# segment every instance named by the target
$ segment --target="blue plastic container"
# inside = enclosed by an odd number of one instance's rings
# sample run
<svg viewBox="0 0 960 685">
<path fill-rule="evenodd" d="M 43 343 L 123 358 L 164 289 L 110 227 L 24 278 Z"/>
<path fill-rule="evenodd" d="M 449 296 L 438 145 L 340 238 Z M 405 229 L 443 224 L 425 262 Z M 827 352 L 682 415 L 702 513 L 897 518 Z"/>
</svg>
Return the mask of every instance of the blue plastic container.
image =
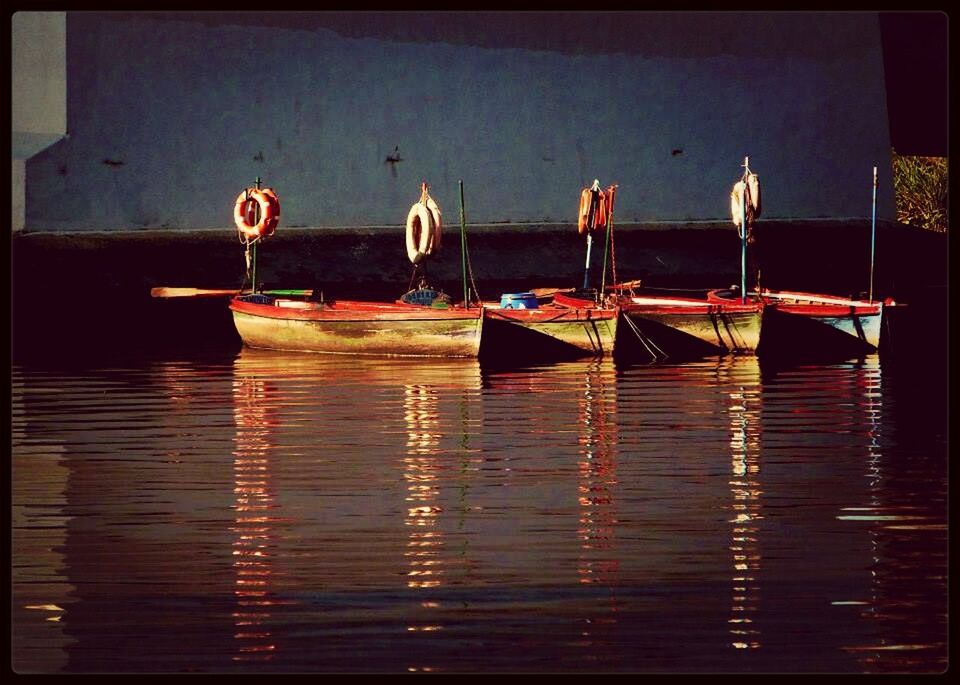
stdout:
<svg viewBox="0 0 960 685">
<path fill-rule="evenodd" d="M 538 304 L 536 296 L 531 292 L 518 293 L 502 294 L 500 304 L 501 308 L 508 309 L 538 309 Z"/>
</svg>

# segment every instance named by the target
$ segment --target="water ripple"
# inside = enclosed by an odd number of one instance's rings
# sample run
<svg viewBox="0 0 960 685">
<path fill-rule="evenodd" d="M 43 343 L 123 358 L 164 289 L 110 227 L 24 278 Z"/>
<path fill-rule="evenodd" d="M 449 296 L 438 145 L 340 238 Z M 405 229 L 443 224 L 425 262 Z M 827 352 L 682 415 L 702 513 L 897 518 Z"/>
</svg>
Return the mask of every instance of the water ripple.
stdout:
<svg viewBox="0 0 960 685">
<path fill-rule="evenodd" d="M 766 371 L 752 357 L 629 367 L 594 361 L 495 371 L 468 360 L 359 360 L 245 350 L 224 363 L 179 361 L 69 371 L 14 366 L 12 374 L 13 652 L 17 671 L 126 672 L 187 671 L 612 671 L 937 672 L 946 666 L 946 431 L 918 413 L 910 380 L 887 370 L 876 356 L 854 362 Z"/>
</svg>

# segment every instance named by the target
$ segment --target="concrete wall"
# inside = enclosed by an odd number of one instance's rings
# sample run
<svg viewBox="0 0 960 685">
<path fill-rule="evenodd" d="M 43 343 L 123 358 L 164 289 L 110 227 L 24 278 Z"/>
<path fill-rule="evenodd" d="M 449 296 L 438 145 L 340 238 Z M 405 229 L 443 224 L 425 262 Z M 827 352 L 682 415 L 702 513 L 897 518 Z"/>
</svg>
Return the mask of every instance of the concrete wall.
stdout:
<svg viewBox="0 0 960 685">
<path fill-rule="evenodd" d="M 25 223 L 25 160 L 12 158 L 11 181 L 11 226 L 13 231 L 23 230 Z"/>
<path fill-rule="evenodd" d="M 66 14 L 62 12 L 21 12 L 13 14 L 11 24 L 11 122 L 12 128 L 11 221 L 13 231 L 23 229 L 25 222 L 25 160 L 64 136 L 67 124 L 66 101 Z"/>
<path fill-rule="evenodd" d="M 746 154 L 762 179 L 765 218 L 869 217 L 871 167 L 881 168 L 878 216 L 894 218 L 882 56 L 876 14 L 781 14 L 730 16 L 633 13 L 603 16 L 610 38 L 569 52 L 564 33 L 533 29 L 550 15 L 520 15 L 509 21 L 523 29 L 497 45 L 482 15 L 452 31 L 440 21 L 434 34 L 406 35 L 419 15 L 388 17 L 377 30 L 349 30 L 351 16 L 333 28 L 306 21 L 302 28 L 130 14 L 67 14 L 68 137 L 26 164 L 26 228 L 37 231 L 231 227 L 235 195 L 258 175 L 281 195 L 283 227 L 399 225 L 425 179 L 450 221 L 458 215 L 457 179 L 464 179 L 468 222 L 573 222 L 580 188 L 598 178 L 602 184 L 619 183 L 617 214 L 619 223 L 727 219 L 730 190 Z M 522 48 L 525 29 L 535 49 Z M 385 161 L 396 149 L 402 162 Z"/>
<path fill-rule="evenodd" d="M 14 131 L 33 133 L 65 133 L 67 123 L 66 100 L 66 14 L 62 12 L 17 12 L 12 17 L 12 65 L 12 88 L 16 96 L 12 100 L 12 125 Z"/>
</svg>

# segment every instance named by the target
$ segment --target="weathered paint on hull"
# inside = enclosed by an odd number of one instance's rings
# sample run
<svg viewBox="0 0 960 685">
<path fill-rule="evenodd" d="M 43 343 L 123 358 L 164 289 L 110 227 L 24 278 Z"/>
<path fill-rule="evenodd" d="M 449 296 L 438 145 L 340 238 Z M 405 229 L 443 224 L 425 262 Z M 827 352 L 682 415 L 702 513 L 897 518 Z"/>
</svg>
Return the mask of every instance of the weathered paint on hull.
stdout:
<svg viewBox="0 0 960 685">
<path fill-rule="evenodd" d="M 845 333 L 858 340 L 874 350 L 879 348 L 882 314 L 866 316 L 834 317 L 813 318 L 823 324 Z"/>
<path fill-rule="evenodd" d="M 233 315 L 237 330 L 244 343 L 251 347 L 282 350 L 343 354 L 461 357 L 476 357 L 479 351 L 483 317 L 457 318 L 405 320 L 362 320 L 342 321 L 268 318 L 234 310 Z"/>
<path fill-rule="evenodd" d="M 829 295 L 784 291 L 764 291 L 762 295 L 765 302 L 763 353 L 816 356 L 855 356 L 879 350 L 884 303 L 864 301 Z"/>
<path fill-rule="evenodd" d="M 567 356 L 576 357 L 613 355 L 616 337 L 618 318 L 615 311 L 609 310 L 598 316 L 591 311 L 570 309 L 501 310 L 497 308 L 485 308 L 484 314 L 486 321 L 484 335 L 490 337 L 483 342 L 487 352 L 492 356 L 540 357 Z"/>
<path fill-rule="evenodd" d="M 664 313 L 625 309 L 625 314 L 648 340 L 664 351 L 668 356 L 682 351 L 700 349 L 707 353 L 754 353 L 760 341 L 762 318 L 760 310 L 746 312 Z"/>
<path fill-rule="evenodd" d="M 874 352 L 879 348 L 881 331 L 882 310 L 871 314 L 852 314 L 844 316 L 818 316 L 794 313 L 785 308 L 769 306 L 764 315 L 764 332 L 761 350 L 765 353 L 810 356 L 854 356 Z"/>
<path fill-rule="evenodd" d="M 694 298 L 675 296 L 633 294 L 620 298 L 622 309 L 636 341 L 630 347 L 655 359 L 679 358 L 732 353 L 754 353 L 759 345 L 762 320 L 762 302 L 756 301 L 742 302 L 715 298 Z M 625 328 L 623 332 L 626 339 L 631 339 Z"/>
</svg>

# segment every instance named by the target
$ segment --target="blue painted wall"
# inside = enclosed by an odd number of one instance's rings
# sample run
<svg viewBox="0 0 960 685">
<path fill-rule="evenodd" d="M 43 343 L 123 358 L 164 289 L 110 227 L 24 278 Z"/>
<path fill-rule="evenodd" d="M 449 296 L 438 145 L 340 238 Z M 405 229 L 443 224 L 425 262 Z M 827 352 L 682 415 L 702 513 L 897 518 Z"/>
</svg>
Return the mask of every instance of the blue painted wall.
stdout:
<svg viewBox="0 0 960 685">
<path fill-rule="evenodd" d="M 574 222 L 580 188 L 598 178 L 602 184 L 619 183 L 618 222 L 727 220 L 730 190 L 746 154 L 762 179 L 765 218 L 869 217 L 871 168 L 881 167 L 878 218 L 894 218 L 888 127 L 878 22 L 876 14 L 772 14 L 747 17 L 670 14 L 605 15 L 612 39 L 570 49 L 564 34 L 544 29 L 524 49 L 523 30 L 499 45 L 480 15 L 466 35 L 441 24 L 434 34 L 409 36 L 395 30 L 346 30 L 331 22 L 295 27 L 127 14 L 67 13 L 67 138 L 28 161 L 26 168 L 26 229 L 38 231 L 232 227 L 232 201 L 258 175 L 282 197 L 282 227 L 400 225 L 425 179 L 452 224 L 458 212 L 457 180 L 464 179 L 469 222 Z M 515 21 L 533 26 L 546 16 L 526 16 Z M 385 162 L 397 148 L 402 162 Z"/>
</svg>

